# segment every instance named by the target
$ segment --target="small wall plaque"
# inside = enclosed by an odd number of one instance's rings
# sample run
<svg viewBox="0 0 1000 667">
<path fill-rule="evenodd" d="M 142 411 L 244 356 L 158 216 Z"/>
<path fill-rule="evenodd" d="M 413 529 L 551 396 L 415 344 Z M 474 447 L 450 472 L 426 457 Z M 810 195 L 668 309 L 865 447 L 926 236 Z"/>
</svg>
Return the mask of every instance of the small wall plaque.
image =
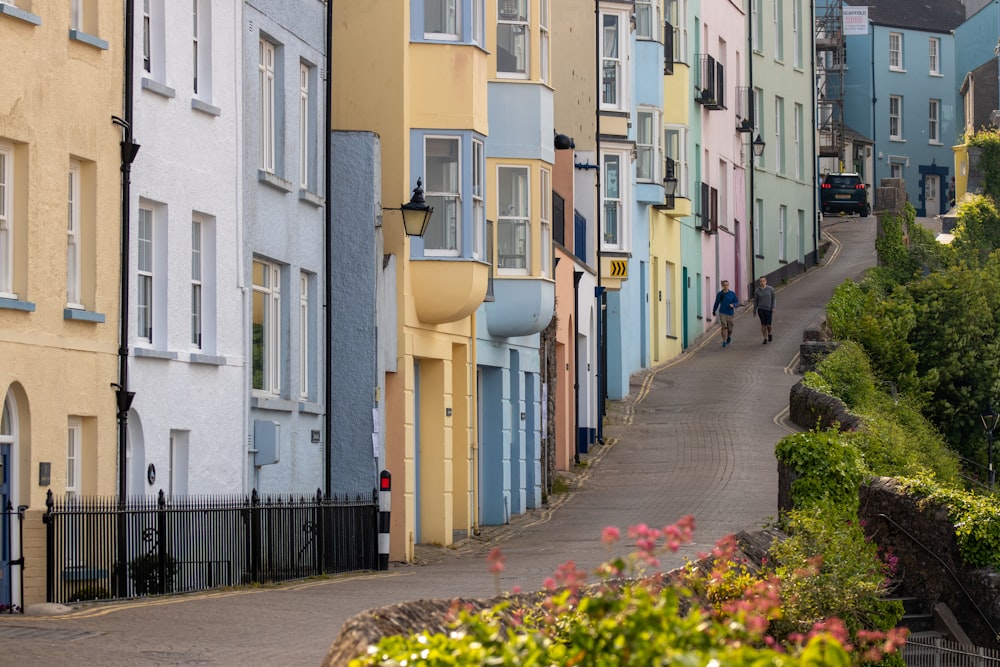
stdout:
<svg viewBox="0 0 1000 667">
<path fill-rule="evenodd" d="M 39 462 L 39 480 L 38 482 L 39 486 L 46 486 L 50 485 L 50 480 L 51 462 Z"/>
</svg>

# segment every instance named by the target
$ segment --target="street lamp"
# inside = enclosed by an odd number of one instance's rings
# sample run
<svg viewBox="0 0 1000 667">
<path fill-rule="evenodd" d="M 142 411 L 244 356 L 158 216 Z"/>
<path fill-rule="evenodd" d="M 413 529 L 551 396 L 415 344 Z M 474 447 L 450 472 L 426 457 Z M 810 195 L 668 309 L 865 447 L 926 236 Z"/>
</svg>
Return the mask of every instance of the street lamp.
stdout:
<svg viewBox="0 0 1000 667">
<path fill-rule="evenodd" d="M 663 180 L 665 199 L 664 203 L 667 208 L 673 209 L 675 205 L 675 197 L 678 180 L 675 175 L 675 161 L 670 157 L 666 158 L 665 170 L 666 174 Z"/>
<path fill-rule="evenodd" d="M 759 133 L 758 133 L 755 139 L 753 140 L 752 145 L 753 154 L 757 157 L 762 156 L 766 145 Z"/>
<path fill-rule="evenodd" d="M 417 183 L 410 201 L 397 208 L 383 208 L 383 210 L 400 210 L 402 215 L 404 230 L 407 236 L 423 236 L 434 209 L 426 203 L 422 186 L 422 179 L 418 178 Z"/>
<path fill-rule="evenodd" d="M 988 446 L 988 479 L 990 488 L 994 488 L 995 478 L 995 473 L 993 465 L 993 447 L 994 431 L 1000 421 L 1000 416 L 990 404 L 980 415 L 987 436 Z"/>
</svg>

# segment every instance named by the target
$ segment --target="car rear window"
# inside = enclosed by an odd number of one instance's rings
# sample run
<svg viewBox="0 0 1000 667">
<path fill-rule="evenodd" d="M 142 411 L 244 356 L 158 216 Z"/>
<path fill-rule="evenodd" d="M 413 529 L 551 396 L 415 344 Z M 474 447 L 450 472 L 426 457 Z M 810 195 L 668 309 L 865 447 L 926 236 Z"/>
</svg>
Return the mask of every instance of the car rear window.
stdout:
<svg viewBox="0 0 1000 667">
<path fill-rule="evenodd" d="M 835 188 L 852 188 L 860 183 L 860 178 L 856 176 L 828 175 L 827 178 L 826 183 Z"/>
</svg>

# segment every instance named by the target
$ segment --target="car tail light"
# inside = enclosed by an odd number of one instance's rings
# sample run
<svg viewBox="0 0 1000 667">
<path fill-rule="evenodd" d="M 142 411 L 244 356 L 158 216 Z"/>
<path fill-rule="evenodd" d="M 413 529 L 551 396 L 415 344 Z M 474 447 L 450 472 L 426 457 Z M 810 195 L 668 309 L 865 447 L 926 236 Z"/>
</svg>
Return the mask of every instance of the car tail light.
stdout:
<svg viewBox="0 0 1000 667">
<path fill-rule="evenodd" d="M 830 189 L 831 187 L 831 185 L 827 183 L 822 184 L 822 186 L 823 189 Z"/>
<path fill-rule="evenodd" d="M 858 184 L 854 187 L 856 187 L 856 189 L 865 189 L 865 185 L 863 184 Z"/>
</svg>

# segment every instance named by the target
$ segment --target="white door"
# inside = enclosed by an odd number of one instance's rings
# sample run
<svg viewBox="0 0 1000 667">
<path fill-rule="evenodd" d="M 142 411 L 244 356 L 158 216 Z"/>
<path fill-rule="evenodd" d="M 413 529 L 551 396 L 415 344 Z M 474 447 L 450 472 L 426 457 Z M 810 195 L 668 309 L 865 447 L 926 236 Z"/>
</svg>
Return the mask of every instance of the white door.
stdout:
<svg viewBox="0 0 1000 667">
<path fill-rule="evenodd" d="M 939 175 L 925 175 L 925 215 L 929 217 L 936 216 L 941 212 L 939 195 L 940 179 Z"/>
</svg>

